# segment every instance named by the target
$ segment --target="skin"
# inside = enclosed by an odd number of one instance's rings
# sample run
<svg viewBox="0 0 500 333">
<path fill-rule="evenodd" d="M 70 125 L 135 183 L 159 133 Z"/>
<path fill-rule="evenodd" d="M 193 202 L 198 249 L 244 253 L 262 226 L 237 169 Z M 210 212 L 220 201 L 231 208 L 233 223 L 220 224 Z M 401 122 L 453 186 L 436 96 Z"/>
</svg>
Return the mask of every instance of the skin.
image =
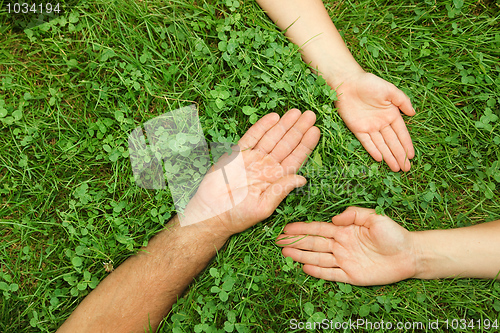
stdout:
<svg viewBox="0 0 500 333">
<path fill-rule="evenodd" d="M 197 192 L 186 208 L 184 218 L 185 226 L 181 227 L 177 215 L 167 224 L 166 229 L 157 234 L 142 251 L 128 259 L 98 285 L 82 302 L 57 332 L 134 332 L 155 331 L 161 321 L 192 280 L 210 261 L 231 235 L 240 232 L 269 217 L 278 205 L 291 190 L 306 183 L 305 178 L 295 174 L 319 140 L 320 131 L 313 126 L 316 118 L 314 112 L 292 109 L 281 118 L 275 113 L 267 114 L 248 130 L 238 143 L 243 157 L 245 172 L 235 172 L 246 179 L 232 178 L 229 186 L 209 174 L 205 177 Z M 238 192 L 240 184 L 246 184 L 245 195 L 241 203 L 224 212 L 214 205 L 227 206 L 228 191 Z M 198 219 L 211 208 L 222 213 L 202 221 Z M 228 174 L 232 174 L 237 164 L 230 162 L 224 165 Z M 257 172 L 265 168 L 268 172 Z"/>
<path fill-rule="evenodd" d="M 443 230 L 434 230 L 411 232 L 402 227 L 388 217 L 375 214 L 375 210 L 350 206 L 342 213 L 332 218 L 332 223 L 322 222 L 313 222 L 309 223 L 299 222 L 289 224 L 284 228 L 284 233 L 278 237 L 277 244 L 283 247 L 282 254 L 304 264 L 303 269 L 306 274 L 327 280 L 343 282 L 363 286 L 388 284 L 410 278 L 428 279 L 462 277 L 496 279 L 500 271 L 500 244 L 498 240 L 500 233 L 500 220 L 463 228 Z"/>
<path fill-rule="evenodd" d="M 338 94 L 338 100 L 335 104 L 340 115 L 348 127 L 355 135 L 370 155 L 377 161 L 385 161 L 392 171 L 409 171 L 411 167 L 410 160 L 415 154 L 411 138 L 401 115 L 400 111 L 409 116 L 413 116 L 415 111 L 409 98 L 392 84 L 372 74 L 365 72 L 352 56 L 330 18 L 321 0 L 257 0 L 258 4 L 265 10 L 268 15 L 285 33 L 288 38 L 300 47 L 304 61 L 317 71 Z"/>
</svg>

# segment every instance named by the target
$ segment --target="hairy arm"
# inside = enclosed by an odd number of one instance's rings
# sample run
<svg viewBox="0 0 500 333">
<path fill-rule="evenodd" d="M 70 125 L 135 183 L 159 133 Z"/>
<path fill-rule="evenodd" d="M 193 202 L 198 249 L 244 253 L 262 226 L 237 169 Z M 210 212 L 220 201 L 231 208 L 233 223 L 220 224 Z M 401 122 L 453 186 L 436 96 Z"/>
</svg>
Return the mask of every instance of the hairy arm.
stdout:
<svg viewBox="0 0 500 333">
<path fill-rule="evenodd" d="M 57 332 L 146 332 L 150 326 L 154 330 L 183 291 L 197 274 L 207 265 L 218 249 L 222 247 L 229 236 L 215 233 L 200 224 L 195 224 L 181 228 L 177 216 L 167 224 L 167 228 L 152 238 L 147 247 L 134 256 L 128 259 L 100 283 L 98 287 L 88 295 Z"/>
<path fill-rule="evenodd" d="M 305 178 L 296 174 L 298 170 L 319 140 L 319 129 L 313 126 L 317 117 L 310 110 L 303 113 L 293 108 L 282 117 L 275 113 L 268 114 L 251 127 L 241 139 L 233 154 L 239 154 L 234 160 L 225 154 L 204 178 L 195 195 L 184 210 L 184 215 L 174 217 L 168 224 L 166 229 L 154 237 L 143 251 L 128 259 L 106 278 L 84 300 L 61 327 L 59 332 L 134 332 L 155 331 L 160 322 L 195 276 L 203 269 L 231 235 L 243 231 L 270 216 L 279 204 L 291 190 L 306 183 Z M 220 168 L 226 172 L 223 178 Z"/>
</svg>

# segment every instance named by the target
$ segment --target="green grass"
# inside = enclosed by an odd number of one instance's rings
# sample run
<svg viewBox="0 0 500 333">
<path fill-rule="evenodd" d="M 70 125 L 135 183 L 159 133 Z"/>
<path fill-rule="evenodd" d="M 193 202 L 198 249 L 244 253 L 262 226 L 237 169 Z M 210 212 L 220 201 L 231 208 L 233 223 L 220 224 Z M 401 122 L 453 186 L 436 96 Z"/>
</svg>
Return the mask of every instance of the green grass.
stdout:
<svg viewBox="0 0 500 333">
<path fill-rule="evenodd" d="M 160 114 L 195 102 L 200 110 L 201 120 L 208 141 L 236 141 L 257 117 L 272 111 L 282 114 L 291 107 L 315 110 L 322 137 L 310 163 L 301 171 L 310 180 L 307 186 L 291 194 L 269 219 L 232 238 L 207 269 L 193 283 L 162 324 L 161 332 L 288 332 L 289 320 L 330 319 L 345 321 L 362 318 L 372 322 L 439 321 L 458 319 L 500 319 L 500 282 L 469 279 L 429 281 L 410 280 L 387 286 L 365 288 L 323 281 L 304 275 L 298 265 L 284 259 L 273 241 L 288 221 L 328 220 L 351 204 L 379 209 L 411 230 L 459 227 L 499 219 L 500 145 L 500 18 L 498 1 L 402 1 L 327 2 L 326 7 L 361 66 L 397 85 L 411 97 L 418 115 L 406 119 L 417 152 L 409 173 L 392 173 L 386 165 L 375 163 L 341 121 L 332 104 L 334 96 L 300 59 L 300 55 L 255 3 L 231 1 L 81 1 L 69 3 L 65 13 L 47 23 L 24 30 L 29 22 L 5 13 L 5 2 L 0 1 L 0 206 L 0 332 L 53 332 L 95 285 L 107 275 L 103 262 L 118 265 L 157 233 L 175 212 L 169 191 L 142 190 L 134 185 L 127 150 L 127 136 L 134 128 Z M 255 107 L 254 117 L 242 113 L 243 106 Z"/>
</svg>

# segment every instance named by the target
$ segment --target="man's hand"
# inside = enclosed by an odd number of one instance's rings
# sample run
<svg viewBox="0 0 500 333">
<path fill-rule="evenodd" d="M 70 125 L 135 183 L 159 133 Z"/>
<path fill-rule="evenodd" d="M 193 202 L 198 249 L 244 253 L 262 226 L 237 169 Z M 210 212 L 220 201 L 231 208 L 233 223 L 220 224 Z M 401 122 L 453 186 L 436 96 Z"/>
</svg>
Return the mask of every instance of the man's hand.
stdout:
<svg viewBox="0 0 500 333">
<path fill-rule="evenodd" d="M 412 117 L 415 113 L 410 100 L 403 92 L 390 83 L 372 74 L 364 72 L 359 72 L 343 82 L 339 87 L 331 83 L 332 88 L 337 89 L 339 99 L 336 103 L 340 115 L 348 127 L 355 135 L 372 157 L 379 162 L 384 160 L 393 171 L 408 171 L 411 167 L 409 159 L 414 158 L 414 150 L 411 138 L 399 110 Z"/>
<path fill-rule="evenodd" d="M 280 119 L 277 113 L 268 114 L 249 129 L 239 142 L 243 164 L 235 163 L 236 159 L 229 156 L 223 156 L 212 171 L 207 174 L 195 195 L 185 209 L 186 226 L 180 227 L 177 215 L 170 221 L 164 230 L 151 239 L 147 247 L 127 260 L 101 282 L 97 288 L 90 293 L 61 327 L 59 332 L 149 332 L 149 326 L 155 331 L 159 323 L 168 312 L 194 277 L 204 268 L 232 234 L 242 231 L 269 216 L 285 196 L 294 188 L 305 184 L 305 179 L 295 173 L 318 142 L 320 134 L 318 128 L 314 127 L 315 115 L 310 110 L 303 113 L 293 108 Z M 242 199 L 240 203 L 232 205 L 230 201 Z M 219 171 L 223 166 L 225 177 Z M 211 215 L 214 211 L 223 213 Z"/>
<path fill-rule="evenodd" d="M 355 207 L 350 207 L 342 213 L 332 218 L 332 223 L 320 222 L 314 222 L 308 223 L 300 222 L 288 224 L 284 230 L 284 234 L 280 235 L 277 242 L 278 246 L 285 246 L 282 251 L 283 255 L 304 264 L 303 269 L 306 274 L 327 280 L 343 282 L 358 285 L 379 285 L 391 283 L 413 277 L 416 272 L 416 256 L 413 241 L 412 234 L 389 218 L 384 216 L 376 215 L 374 210 Z"/>
<path fill-rule="evenodd" d="M 298 109 L 291 109 L 281 119 L 277 113 L 268 114 L 251 127 L 241 139 L 230 155 L 223 156 L 211 171 L 206 175 L 197 192 L 186 209 L 186 216 L 189 220 L 191 215 L 198 221 L 203 220 L 203 216 L 217 216 L 204 222 L 200 222 L 200 226 L 208 226 L 212 232 L 228 237 L 233 234 L 243 231 L 270 216 L 282 200 L 295 188 L 306 184 L 305 178 L 295 174 L 319 141 L 320 133 L 319 129 L 313 126 L 317 117 L 313 112 L 307 111 L 302 114 Z M 237 163 L 237 158 L 231 158 L 231 154 L 241 154 L 244 163 Z"/>
</svg>

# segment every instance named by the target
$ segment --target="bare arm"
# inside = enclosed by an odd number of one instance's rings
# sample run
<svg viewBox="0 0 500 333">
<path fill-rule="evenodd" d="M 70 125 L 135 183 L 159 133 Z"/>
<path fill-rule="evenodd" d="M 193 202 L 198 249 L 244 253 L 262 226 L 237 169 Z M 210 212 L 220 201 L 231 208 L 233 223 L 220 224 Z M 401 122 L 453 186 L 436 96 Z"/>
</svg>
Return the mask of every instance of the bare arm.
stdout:
<svg viewBox="0 0 500 333">
<path fill-rule="evenodd" d="M 452 277 L 489 278 L 497 278 L 500 271 L 500 220 L 490 222 L 463 228 L 444 230 L 431 230 L 412 233 L 415 244 L 418 244 L 416 255 L 417 259 L 417 271 L 414 278 L 430 279 Z"/>
<path fill-rule="evenodd" d="M 350 76 L 364 72 L 349 51 L 324 7 L 321 0 L 257 0 L 258 4 L 263 8 L 271 19 L 283 30 L 287 29 L 285 34 L 292 42 L 301 47 L 304 61 L 309 64 L 314 68 L 317 68 L 322 75 L 333 87 L 337 87 Z"/>
<path fill-rule="evenodd" d="M 175 217 L 168 224 L 166 229 L 154 237 L 143 251 L 127 260 L 106 278 L 84 300 L 57 332 L 134 332 L 155 331 L 160 322 L 195 276 L 203 269 L 231 235 L 243 231 L 270 216 L 279 204 L 291 190 L 306 183 L 305 178 L 295 174 L 319 140 L 319 129 L 313 126 L 316 118 L 312 111 L 302 113 L 294 108 L 281 117 L 275 113 L 267 114 L 248 130 L 238 143 L 244 166 L 239 164 L 237 158 L 231 160 L 226 153 L 219 161 L 223 166 L 229 181 L 225 182 L 218 168 L 214 168 L 204 178 L 197 192 L 185 209 L 182 221 Z M 240 203 L 231 206 L 231 201 Z"/>
<path fill-rule="evenodd" d="M 413 158 L 415 153 L 411 138 L 399 111 L 411 116 L 415 114 L 410 99 L 400 90 L 390 83 L 372 74 L 365 72 L 352 56 L 330 18 L 321 0 L 257 0 L 258 4 L 263 8 L 271 19 L 282 29 L 286 29 L 286 36 L 299 47 L 305 62 L 318 71 L 331 87 L 337 91 L 338 100 L 335 104 L 342 119 L 372 157 L 378 161 L 384 160 L 393 171 L 407 171 L 412 167 L 409 160 Z"/>
<path fill-rule="evenodd" d="M 346 211 L 334 217 L 332 223 L 320 222 L 303 223 L 299 222 L 287 225 L 284 230 L 284 234 L 279 237 L 278 245 L 284 246 L 282 254 L 302 263 L 304 272 L 314 277 L 360 285 L 380 285 L 392 283 L 410 278 L 428 279 L 462 277 L 499 279 L 500 265 L 500 220 L 464 228 L 410 232 L 386 216 L 377 215 L 374 210 L 350 206 Z"/>
<path fill-rule="evenodd" d="M 197 224 L 180 228 L 178 218 L 174 217 L 168 224 L 166 229 L 155 236 L 146 248 L 138 254 L 128 259 L 100 283 L 98 287 L 88 295 L 57 332 L 141 332 L 147 331 L 150 324 L 154 331 L 158 324 L 167 313 L 190 282 L 209 262 L 217 250 L 221 248 L 227 239 L 227 235 L 215 234 Z"/>
</svg>

